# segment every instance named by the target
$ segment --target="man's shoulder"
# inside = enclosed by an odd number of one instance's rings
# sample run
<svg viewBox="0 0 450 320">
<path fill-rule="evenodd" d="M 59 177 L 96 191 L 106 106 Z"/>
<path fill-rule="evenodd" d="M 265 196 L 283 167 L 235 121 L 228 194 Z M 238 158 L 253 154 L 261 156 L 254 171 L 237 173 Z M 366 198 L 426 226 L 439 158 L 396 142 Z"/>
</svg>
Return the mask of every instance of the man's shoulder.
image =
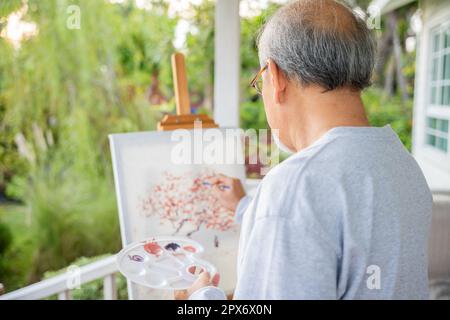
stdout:
<svg viewBox="0 0 450 320">
<path fill-rule="evenodd" d="M 335 149 L 335 147 L 331 146 L 331 142 L 326 144 L 313 147 L 292 155 L 288 158 L 271 169 L 264 178 L 263 181 L 269 187 L 275 187 L 280 190 L 287 188 L 291 188 L 293 182 L 298 182 L 302 180 L 309 180 L 309 176 L 326 176 L 330 174 L 330 171 L 324 171 L 323 169 L 324 165 L 332 167 L 332 163 L 328 162 L 329 158 L 329 152 L 323 152 L 327 149 Z M 321 179 L 316 179 L 316 183 L 320 183 Z M 336 160 L 340 155 L 335 154 Z"/>
<path fill-rule="evenodd" d="M 296 154 L 280 163 L 271 169 L 262 180 L 262 185 L 266 188 L 275 189 L 280 191 L 286 188 L 291 188 L 292 181 L 301 179 L 302 176 L 309 161 L 309 157 L 304 155 L 298 155 Z"/>
<path fill-rule="evenodd" d="M 256 209 L 256 219 L 266 218 L 269 217 L 273 219 L 282 219 L 290 224 L 303 228 L 307 228 L 311 230 L 323 230 L 325 237 L 332 239 L 336 238 L 337 223 L 341 200 L 339 192 L 335 192 L 339 187 L 336 180 L 326 172 L 322 172 L 316 171 L 315 161 L 320 159 L 304 154 L 298 154 L 287 160 L 271 170 L 268 175 L 264 178 L 260 186 L 255 203 Z"/>
<path fill-rule="evenodd" d="M 271 199 L 271 206 L 277 208 L 293 205 L 300 202 L 305 203 L 312 203 L 318 198 L 317 195 L 326 193 L 331 188 L 337 188 L 336 183 L 335 174 L 323 169 L 322 158 L 317 152 L 309 152 L 295 154 L 270 170 L 261 182 L 260 193 L 263 198 Z"/>
</svg>

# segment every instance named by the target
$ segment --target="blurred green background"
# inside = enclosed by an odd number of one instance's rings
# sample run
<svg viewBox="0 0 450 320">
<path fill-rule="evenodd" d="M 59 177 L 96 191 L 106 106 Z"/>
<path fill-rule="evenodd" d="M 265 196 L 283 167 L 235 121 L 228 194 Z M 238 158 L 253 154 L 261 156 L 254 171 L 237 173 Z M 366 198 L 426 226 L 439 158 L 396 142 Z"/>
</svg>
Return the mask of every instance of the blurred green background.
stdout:
<svg viewBox="0 0 450 320">
<path fill-rule="evenodd" d="M 214 66 L 214 2 L 207 0 L 189 3 L 189 14 L 173 11 L 169 0 L 148 0 L 151 10 L 136 6 L 134 1 L 72 0 L 2 0 L 0 4 L 0 150 L 0 281 L 8 292 L 50 276 L 71 263 L 82 264 L 97 259 L 99 255 L 115 253 L 121 246 L 114 188 L 107 135 L 111 133 L 155 129 L 156 123 L 164 113 L 175 111 L 169 56 L 176 50 L 174 43 L 177 27 L 181 20 L 188 21 L 190 26 L 182 47 L 187 57 L 189 86 L 194 112 L 212 113 Z M 387 42 L 388 53 L 374 75 L 374 87 L 364 92 L 364 100 L 372 125 L 381 126 L 390 123 L 407 148 L 411 148 L 411 121 L 415 52 L 401 48 L 402 56 L 396 60 L 392 57 L 392 43 Z M 255 40 L 256 34 L 266 18 L 278 5 L 269 1 L 269 7 L 256 14 L 241 17 L 241 124 L 243 128 L 267 128 L 262 101 L 247 85 L 259 68 Z M 412 6 L 404 8 L 396 18 L 396 28 L 389 30 L 382 19 L 382 29 L 377 32 L 381 48 L 388 33 L 400 37 L 402 45 L 410 34 L 409 19 L 416 8 Z M 21 20 L 35 25 L 35 32 L 15 43 L 5 36 L 8 24 L 16 12 L 21 12 Z M 68 6 L 75 4 L 82 9 L 82 28 L 74 30 L 66 26 Z M 95 299 L 101 296 L 101 282 L 85 285 L 74 297 Z M 398 75 L 394 76 L 395 62 L 408 86 L 399 86 Z M 119 282 L 119 297 L 126 298 L 124 279 Z M 350 1 L 350 5 L 366 8 L 368 1 Z M 256 174 L 249 169 L 249 177 Z"/>
</svg>

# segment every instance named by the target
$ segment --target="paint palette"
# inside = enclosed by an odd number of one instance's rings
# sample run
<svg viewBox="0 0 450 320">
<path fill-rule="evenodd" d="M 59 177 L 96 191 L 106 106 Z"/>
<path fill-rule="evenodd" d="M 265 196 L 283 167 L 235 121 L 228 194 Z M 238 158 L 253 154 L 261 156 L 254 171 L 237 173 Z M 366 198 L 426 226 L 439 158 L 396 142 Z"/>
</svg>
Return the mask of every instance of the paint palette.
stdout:
<svg viewBox="0 0 450 320">
<path fill-rule="evenodd" d="M 118 253 L 117 260 L 119 271 L 129 280 L 147 287 L 162 289 L 172 289 L 181 290 L 189 288 L 195 281 L 198 277 L 199 273 L 204 270 L 213 275 L 216 271 L 215 267 L 207 261 L 202 260 L 197 257 L 204 251 L 203 247 L 197 242 L 190 239 L 177 237 L 155 237 L 147 240 L 132 244 L 124 248 Z"/>
</svg>

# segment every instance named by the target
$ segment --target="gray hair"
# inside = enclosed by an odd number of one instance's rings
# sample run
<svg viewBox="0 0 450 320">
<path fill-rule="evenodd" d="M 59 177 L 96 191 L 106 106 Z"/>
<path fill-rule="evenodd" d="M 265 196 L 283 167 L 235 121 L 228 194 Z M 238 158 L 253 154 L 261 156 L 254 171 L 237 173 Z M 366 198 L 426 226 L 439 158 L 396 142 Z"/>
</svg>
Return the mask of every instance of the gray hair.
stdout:
<svg viewBox="0 0 450 320">
<path fill-rule="evenodd" d="M 375 62 L 376 47 L 374 38 L 364 20 L 346 6 L 333 0 L 297 0 L 282 7 L 270 18 L 261 31 L 258 41 L 258 48 L 261 65 L 264 65 L 269 58 L 273 60 L 289 79 L 295 79 L 302 85 L 318 85 L 328 90 L 332 90 L 342 87 L 350 87 L 361 90 L 371 85 L 371 78 Z"/>
</svg>

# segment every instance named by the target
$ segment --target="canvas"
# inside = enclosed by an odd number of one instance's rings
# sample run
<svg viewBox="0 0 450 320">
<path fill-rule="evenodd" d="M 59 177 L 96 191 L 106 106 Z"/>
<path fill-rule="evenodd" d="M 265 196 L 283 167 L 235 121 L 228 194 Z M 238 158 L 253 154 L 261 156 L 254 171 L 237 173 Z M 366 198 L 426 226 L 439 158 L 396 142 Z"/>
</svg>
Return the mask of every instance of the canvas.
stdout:
<svg viewBox="0 0 450 320">
<path fill-rule="evenodd" d="M 214 264 L 221 275 L 221 289 L 231 292 L 236 284 L 236 262 L 239 234 L 239 226 L 234 223 L 234 213 L 222 207 L 213 193 L 207 179 L 219 173 L 239 178 L 245 182 L 245 171 L 242 159 L 243 155 L 239 133 L 226 134 L 226 129 L 206 129 L 202 130 L 184 130 L 177 136 L 173 131 L 159 132 L 143 132 L 110 135 L 110 142 L 123 246 L 154 236 L 182 236 L 198 241 L 206 249 L 202 258 Z M 146 288 L 136 284 L 129 283 L 129 294 L 131 299 L 172 299 L 172 291 Z M 180 136 L 186 138 L 186 134 L 191 139 L 186 147 L 186 141 L 181 142 Z"/>
</svg>

